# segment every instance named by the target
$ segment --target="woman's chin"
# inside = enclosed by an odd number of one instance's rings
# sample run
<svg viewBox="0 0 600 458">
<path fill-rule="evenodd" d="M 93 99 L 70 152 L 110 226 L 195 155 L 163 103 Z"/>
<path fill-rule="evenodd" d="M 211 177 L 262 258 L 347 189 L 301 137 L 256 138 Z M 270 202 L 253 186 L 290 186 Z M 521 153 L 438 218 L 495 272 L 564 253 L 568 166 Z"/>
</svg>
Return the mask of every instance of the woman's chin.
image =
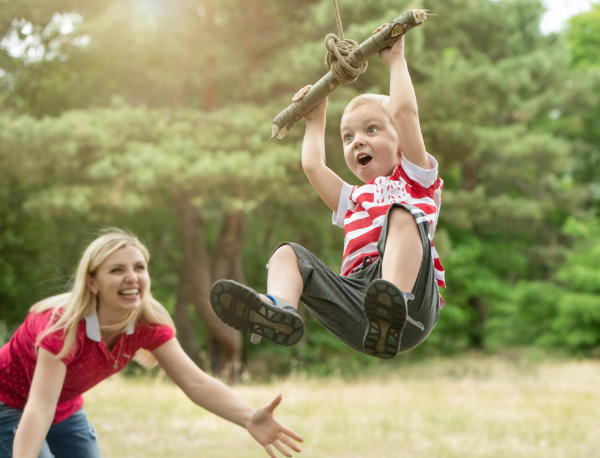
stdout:
<svg viewBox="0 0 600 458">
<path fill-rule="evenodd" d="M 136 297 L 135 299 L 133 298 L 127 298 L 120 296 L 118 301 L 119 307 L 128 312 L 133 311 L 137 309 L 141 306 L 142 300 L 141 296 Z"/>
</svg>

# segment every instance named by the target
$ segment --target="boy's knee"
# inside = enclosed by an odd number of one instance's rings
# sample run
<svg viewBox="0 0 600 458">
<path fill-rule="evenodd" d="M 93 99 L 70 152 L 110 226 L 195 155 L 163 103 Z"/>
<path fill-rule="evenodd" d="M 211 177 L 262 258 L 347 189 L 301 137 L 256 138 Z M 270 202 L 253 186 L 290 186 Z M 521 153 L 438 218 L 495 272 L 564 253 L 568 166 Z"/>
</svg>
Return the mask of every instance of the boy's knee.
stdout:
<svg viewBox="0 0 600 458">
<path fill-rule="evenodd" d="M 286 271 L 287 267 L 296 266 L 299 272 L 300 272 L 299 258 L 292 246 L 286 243 L 277 248 L 272 255 L 267 265 L 269 272 L 269 274 L 281 271 Z"/>
<path fill-rule="evenodd" d="M 417 224 L 414 217 L 410 212 L 410 211 L 402 207 L 392 207 L 388 216 L 388 237 L 393 237 L 397 236 L 403 238 L 408 238 L 416 240 L 422 238 Z"/>
<path fill-rule="evenodd" d="M 278 259 L 289 259 L 293 258 L 294 260 L 297 259 L 297 255 L 291 245 L 285 244 L 277 248 L 271 257 L 271 261 Z"/>
<path fill-rule="evenodd" d="M 416 227 L 416 222 L 412 214 L 406 209 L 402 207 L 394 207 L 390 210 L 389 219 L 389 223 L 390 228 L 398 226 L 401 227 L 405 227 L 408 225 Z"/>
</svg>

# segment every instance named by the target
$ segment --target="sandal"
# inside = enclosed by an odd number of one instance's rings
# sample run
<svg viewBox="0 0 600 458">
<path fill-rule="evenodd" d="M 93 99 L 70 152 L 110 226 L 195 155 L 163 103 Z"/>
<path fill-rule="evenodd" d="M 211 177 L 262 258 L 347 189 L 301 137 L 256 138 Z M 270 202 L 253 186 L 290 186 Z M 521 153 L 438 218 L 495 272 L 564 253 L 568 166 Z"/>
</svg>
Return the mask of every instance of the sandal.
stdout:
<svg viewBox="0 0 600 458">
<path fill-rule="evenodd" d="M 284 346 L 290 346 L 296 344 L 302 337 L 305 327 L 302 319 L 296 310 L 279 297 L 267 295 L 276 305 L 265 303 L 256 292 L 250 288 L 231 280 L 219 280 L 212 285 L 210 293 L 210 302 L 213 309 L 219 318 L 228 325 L 236 329 L 254 334 L 252 343 L 258 343 L 262 337 Z"/>
<path fill-rule="evenodd" d="M 363 301 L 364 309 L 369 325 L 366 331 L 363 342 L 365 350 L 373 356 L 384 359 L 391 359 L 399 353 L 402 333 L 408 320 L 420 329 L 424 329 L 422 324 L 408 317 L 407 300 L 413 298 L 413 294 L 404 294 L 391 282 L 381 279 L 376 279 L 369 285 Z"/>
</svg>

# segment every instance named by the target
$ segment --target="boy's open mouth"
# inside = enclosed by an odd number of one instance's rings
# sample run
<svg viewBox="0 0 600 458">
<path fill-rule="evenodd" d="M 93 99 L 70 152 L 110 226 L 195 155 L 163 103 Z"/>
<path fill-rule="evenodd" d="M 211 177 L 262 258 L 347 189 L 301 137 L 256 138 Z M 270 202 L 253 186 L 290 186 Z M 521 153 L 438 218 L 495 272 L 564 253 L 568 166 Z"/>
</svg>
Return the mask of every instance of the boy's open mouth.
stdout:
<svg viewBox="0 0 600 458">
<path fill-rule="evenodd" d="M 359 156 L 357 158 L 358 163 L 363 166 L 366 165 L 371 161 L 372 157 L 366 154 L 359 154 Z"/>
</svg>

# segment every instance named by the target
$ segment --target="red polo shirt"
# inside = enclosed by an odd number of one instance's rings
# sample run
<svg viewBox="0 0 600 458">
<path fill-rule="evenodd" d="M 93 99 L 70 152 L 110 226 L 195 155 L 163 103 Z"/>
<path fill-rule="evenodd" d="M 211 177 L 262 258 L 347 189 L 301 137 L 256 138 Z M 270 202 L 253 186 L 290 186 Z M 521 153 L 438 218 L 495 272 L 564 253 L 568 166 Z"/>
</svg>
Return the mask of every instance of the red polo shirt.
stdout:
<svg viewBox="0 0 600 458">
<path fill-rule="evenodd" d="M 101 336 L 97 314 L 95 312 L 78 323 L 76 339 L 72 351 L 62 360 L 67 367 L 66 377 L 58 402 L 53 425 L 66 419 L 82 407 L 83 403 L 82 394 L 103 380 L 123 369 L 140 348 L 152 351 L 174 337 L 173 329 L 165 325 L 143 322 L 130 326 L 125 333 L 121 334 L 110 352 Z M 0 401 L 15 409 L 24 409 L 29 393 L 37 359 L 35 343 L 39 334 L 47 327 L 52 311 L 47 311 L 42 313 L 30 313 L 8 343 L 0 349 Z M 62 330 L 45 337 L 39 346 L 55 355 L 59 353 L 63 345 Z M 117 366 L 115 370 L 115 359 Z"/>
</svg>

